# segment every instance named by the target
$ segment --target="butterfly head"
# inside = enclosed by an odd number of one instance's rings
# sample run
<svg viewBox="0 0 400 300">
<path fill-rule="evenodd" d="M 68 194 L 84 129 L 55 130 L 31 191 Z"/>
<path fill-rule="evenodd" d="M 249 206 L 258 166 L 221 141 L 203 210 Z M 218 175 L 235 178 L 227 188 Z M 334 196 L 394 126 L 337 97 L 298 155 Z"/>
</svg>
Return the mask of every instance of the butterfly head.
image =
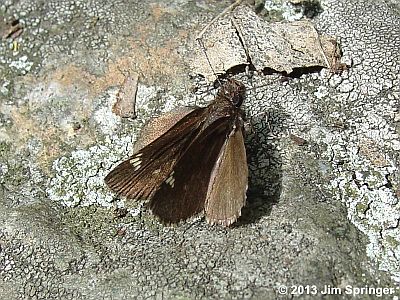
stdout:
<svg viewBox="0 0 400 300">
<path fill-rule="evenodd" d="M 219 96 L 230 100 L 236 107 L 240 107 L 244 99 L 246 89 L 245 88 L 244 84 L 238 81 L 233 79 L 229 79 L 228 81 L 223 84 L 218 93 Z"/>
</svg>

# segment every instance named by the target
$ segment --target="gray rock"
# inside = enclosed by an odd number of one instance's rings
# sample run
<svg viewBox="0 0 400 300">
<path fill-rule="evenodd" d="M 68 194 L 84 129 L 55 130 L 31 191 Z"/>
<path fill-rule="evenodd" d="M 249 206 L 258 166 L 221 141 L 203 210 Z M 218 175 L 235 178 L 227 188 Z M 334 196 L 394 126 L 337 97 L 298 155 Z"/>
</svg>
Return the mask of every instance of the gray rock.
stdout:
<svg viewBox="0 0 400 300">
<path fill-rule="evenodd" d="M 325 68 L 282 81 L 280 75 L 235 75 L 248 86 L 246 112 L 254 127 L 247 137 L 250 177 L 248 203 L 239 222 L 232 228 L 211 227 L 199 217 L 170 228 L 163 226 L 140 204 L 117 199 L 104 185 L 103 179 L 112 166 L 128 156 L 140 128 L 151 116 L 184 105 L 203 104 L 212 98 L 205 83 L 189 79 L 190 44 L 207 22 L 228 6 L 228 2 L 211 4 L 191 1 L 127 2 L 96 1 L 6 1 L 0 4 L 1 15 L 5 20 L 19 19 L 24 29 L 20 36 L 1 40 L 0 47 L 0 184 L 0 294 L 2 299 L 244 299 L 289 299 L 291 291 L 302 295 L 302 299 L 319 299 L 324 287 L 336 288 L 325 299 L 345 298 L 353 300 L 346 287 L 354 287 L 353 293 L 363 292 L 362 299 L 375 299 L 381 290 L 359 290 L 366 287 L 391 288 L 381 299 L 392 299 L 399 294 L 400 271 L 399 136 L 399 58 L 400 34 L 399 3 L 395 1 L 323 1 L 321 13 L 312 20 L 320 33 L 337 37 L 343 49 L 343 61 L 351 67 L 338 75 Z M 133 121 L 120 119 L 111 112 L 126 70 L 140 74 L 136 101 L 138 119 Z M 114 213 L 114 207 L 129 207 L 128 216 L 121 218 Z M 308 142 L 300 145 L 290 136 L 296 136 Z M 281 295 L 278 289 L 287 286 L 287 293 Z M 193 93 L 193 85 L 201 88 Z"/>
</svg>

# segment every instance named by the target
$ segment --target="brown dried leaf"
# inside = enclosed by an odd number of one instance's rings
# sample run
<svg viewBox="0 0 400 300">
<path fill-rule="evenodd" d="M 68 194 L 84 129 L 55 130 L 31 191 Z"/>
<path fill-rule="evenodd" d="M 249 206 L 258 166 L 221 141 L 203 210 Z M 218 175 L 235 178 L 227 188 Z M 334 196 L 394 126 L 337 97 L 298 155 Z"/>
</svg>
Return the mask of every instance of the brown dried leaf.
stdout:
<svg viewBox="0 0 400 300">
<path fill-rule="evenodd" d="M 210 80 L 216 79 L 209 65 L 211 64 L 215 73 L 221 74 L 236 66 L 251 63 L 257 70 L 261 71 L 267 68 L 280 72 L 292 73 L 295 68 L 323 67 L 338 69 L 338 60 L 340 63 L 340 51 L 334 38 L 325 36 L 320 36 L 311 22 L 305 21 L 268 23 L 259 17 L 247 6 L 238 6 L 232 13 L 225 16 L 210 26 L 202 36 L 204 50 L 197 46 L 192 63 L 194 71 Z M 205 57 L 204 49 L 209 60 Z"/>
<path fill-rule="evenodd" d="M 117 115 L 123 118 L 135 118 L 136 116 L 135 110 L 136 96 L 138 84 L 138 74 L 131 75 L 126 76 L 122 85 L 117 95 L 117 100 L 113 106 L 112 111 Z"/>
</svg>

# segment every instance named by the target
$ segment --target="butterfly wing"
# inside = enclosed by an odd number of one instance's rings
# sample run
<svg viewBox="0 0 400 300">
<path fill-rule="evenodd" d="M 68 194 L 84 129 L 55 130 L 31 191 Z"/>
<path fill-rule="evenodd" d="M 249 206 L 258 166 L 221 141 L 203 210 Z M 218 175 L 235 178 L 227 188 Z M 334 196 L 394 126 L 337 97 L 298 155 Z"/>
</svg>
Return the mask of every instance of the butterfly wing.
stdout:
<svg viewBox="0 0 400 300">
<path fill-rule="evenodd" d="M 196 138 L 182 157 L 177 163 L 172 171 L 154 195 L 150 203 L 150 207 L 155 215 L 159 216 L 162 221 L 168 223 L 175 223 L 188 218 L 200 212 L 204 209 L 204 205 L 207 193 L 207 189 L 212 170 L 226 138 L 229 133 L 231 125 L 231 121 L 227 118 L 223 118 L 211 124 Z"/>
<path fill-rule="evenodd" d="M 174 109 L 159 116 L 152 118 L 148 121 L 146 123 L 141 130 L 134 144 L 133 149 L 133 153 L 139 152 L 143 148 L 151 143 L 164 134 L 188 114 L 199 107 L 179 107 Z"/>
<path fill-rule="evenodd" d="M 137 152 L 127 160 L 121 163 L 106 176 L 105 183 L 115 192 L 130 199 L 149 198 L 153 195 L 160 185 L 171 172 L 177 161 L 182 155 L 195 137 L 199 132 L 202 122 L 201 122 L 205 108 L 197 108 L 185 116 L 166 132 L 149 144 Z"/>
<path fill-rule="evenodd" d="M 242 128 L 235 127 L 232 131 L 219 153 L 217 161 L 212 172 L 206 198 L 205 209 L 205 213 L 207 221 L 212 224 L 219 224 L 225 226 L 231 225 L 241 215 L 241 210 L 245 203 L 248 183 L 248 169 Z"/>
</svg>

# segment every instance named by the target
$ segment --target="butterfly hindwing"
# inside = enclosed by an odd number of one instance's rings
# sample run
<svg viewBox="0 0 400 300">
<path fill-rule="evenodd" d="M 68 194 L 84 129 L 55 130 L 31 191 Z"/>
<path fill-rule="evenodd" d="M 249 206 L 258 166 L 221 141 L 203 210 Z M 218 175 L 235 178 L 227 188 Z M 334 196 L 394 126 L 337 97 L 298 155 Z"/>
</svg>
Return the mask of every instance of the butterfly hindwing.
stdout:
<svg viewBox="0 0 400 300">
<path fill-rule="evenodd" d="M 248 180 L 248 169 L 242 129 L 237 127 L 233 129 L 221 150 L 219 154 L 211 175 L 206 198 L 205 209 L 205 213 L 207 221 L 212 224 L 219 224 L 225 226 L 231 225 L 241 215 L 241 210 L 245 203 Z"/>
<path fill-rule="evenodd" d="M 204 112 L 204 108 L 197 108 L 184 117 L 173 126 L 165 133 L 155 140 L 137 152 L 127 160 L 121 163 L 106 176 L 105 183 L 115 192 L 130 199 L 150 198 L 155 192 L 166 178 L 171 172 L 180 156 L 182 155 L 194 137 L 198 134 Z"/>
</svg>

